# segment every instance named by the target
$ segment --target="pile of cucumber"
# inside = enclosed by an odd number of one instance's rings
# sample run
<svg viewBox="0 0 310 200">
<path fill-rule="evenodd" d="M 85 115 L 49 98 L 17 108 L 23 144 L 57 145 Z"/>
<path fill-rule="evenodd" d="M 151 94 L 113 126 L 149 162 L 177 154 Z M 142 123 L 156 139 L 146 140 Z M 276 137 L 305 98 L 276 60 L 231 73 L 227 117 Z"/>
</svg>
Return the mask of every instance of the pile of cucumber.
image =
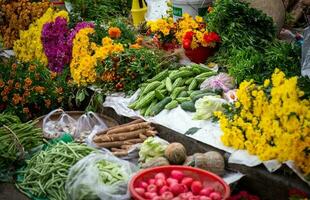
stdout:
<svg viewBox="0 0 310 200">
<path fill-rule="evenodd" d="M 204 90 L 205 91 L 199 90 L 199 87 L 202 82 L 209 77 L 217 74 L 217 73 L 205 67 L 198 65 L 194 65 L 192 66 L 186 66 L 182 67 L 177 70 L 165 70 L 158 74 L 154 77 L 141 85 L 141 91 L 136 101 L 130 104 L 128 107 L 135 110 L 140 110 L 140 114 L 144 116 L 154 116 L 158 114 L 165 109 L 170 110 L 176 108 L 179 104 L 183 110 L 191 112 L 195 112 L 195 101 L 202 97 L 208 95 L 212 95 L 216 93 Z"/>
</svg>

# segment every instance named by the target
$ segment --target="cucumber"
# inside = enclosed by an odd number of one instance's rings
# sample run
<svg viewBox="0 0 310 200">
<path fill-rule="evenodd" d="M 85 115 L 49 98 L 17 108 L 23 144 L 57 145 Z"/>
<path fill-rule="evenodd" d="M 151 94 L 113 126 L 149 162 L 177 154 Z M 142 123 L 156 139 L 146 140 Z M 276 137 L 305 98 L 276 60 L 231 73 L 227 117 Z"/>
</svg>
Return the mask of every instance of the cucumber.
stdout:
<svg viewBox="0 0 310 200">
<path fill-rule="evenodd" d="M 193 112 L 197 111 L 196 110 L 195 105 L 192 101 L 187 101 L 182 103 L 181 104 L 181 108 L 186 111 Z"/>
<path fill-rule="evenodd" d="M 165 77 L 167 77 L 169 73 L 169 70 L 167 69 L 163 71 L 158 74 L 152 78 L 147 81 L 148 82 L 161 81 L 165 79 Z"/>
<path fill-rule="evenodd" d="M 193 90 L 197 88 L 198 84 L 197 80 L 194 78 L 190 85 L 189 84 L 188 90 Z"/>
<path fill-rule="evenodd" d="M 170 110 L 176 108 L 178 106 L 178 102 L 175 100 L 173 100 L 165 106 L 165 109 Z"/>
<path fill-rule="evenodd" d="M 147 94 L 152 91 L 160 85 L 161 85 L 161 82 L 159 81 L 155 81 L 153 82 L 148 84 L 142 92 L 141 95 L 142 96 L 146 94 Z"/>
<path fill-rule="evenodd" d="M 161 90 L 155 90 L 155 95 L 158 100 L 161 100 L 165 98 L 165 96 L 159 91 Z"/>
<path fill-rule="evenodd" d="M 140 109 L 139 113 L 140 111 L 140 115 L 144 116 L 146 111 L 148 108 L 149 107 L 145 107 L 141 109 Z"/>
<path fill-rule="evenodd" d="M 182 103 L 187 101 L 191 101 L 190 97 L 180 97 L 176 98 L 177 102 L 181 104 Z"/>
<path fill-rule="evenodd" d="M 203 78 L 208 78 L 209 77 L 217 74 L 217 72 L 211 71 L 207 72 L 205 72 L 200 74 L 195 77 L 196 78 L 198 79 Z"/>
<path fill-rule="evenodd" d="M 155 89 L 157 90 L 161 90 L 165 88 L 166 87 L 165 82 L 166 81 L 162 81 L 161 84 L 162 85 L 160 85 Z"/>
<path fill-rule="evenodd" d="M 170 78 L 168 77 L 167 76 L 165 83 L 167 91 L 170 92 L 172 91 L 172 83 Z"/>
<path fill-rule="evenodd" d="M 190 84 L 194 78 L 192 78 L 194 77 L 190 78 L 185 81 L 185 85 L 190 85 Z"/>
<path fill-rule="evenodd" d="M 195 96 L 194 96 L 191 98 L 194 103 L 199 99 L 205 96 L 214 96 L 217 94 L 211 93 L 202 93 L 204 94 L 199 94 Z"/>
<path fill-rule="evenodd" d="M 164 109 L 166 105 L 172 101 L 172 98 L 171 97 L 167 97 L 165 98 L 155 105 L 151 110 L 150 115 L 153 116 L 157 115 L 159 113 Z"/>
<path fill-rule="evenodd" d="M 186 70 L 182 71 L 177 72 L 179 73 L 170 74 L 169 77 L 171 80 L 174 80 L 180 77 L 188 77 L 194 75 L 194 72 L 189 70 Z"/>
<path fill-rule="evenodd" d="M 135 110 L 135 108 L 138 102 L 138 99 L 132 103 L 128 105 L 128 108 Z"/>
<path fill-rule="evenodd" d="M 176 99 L 179 94 L 187 88 L 184 86 L 182 87 L 176 87 L 173 91 L 170 96 L 172 99 Z"/>
<path fill-rule="evenodd" d="M 180 77 L 181 78 L 177 78 L 172 85 L 172 89 L 174 89 L 174 88 L 182 86 L 184 82 L 182 78 Z"/>
<path fill-rule="evenodd" d="M 191 92 L 189 96 L 192 98 L 197 95 L 205 93 L 212 93 L 212 91 L 210 90 L 205 89 L 207 90 L 196 90 Z"/>
<path fill-rule="evenodd" d="M 206 67 L 204 67 L 200 65 L 196 64 L 197 65 L 193 65 L 193 69 L 194 68 L 200 71 L 200 73 L 209 72 L 213 71 L 212 70 Z"/>
<path fill-rule="evenodd" d="M 150 104 L 155 97 L 155 91 L 151 91 L 153 92 L 149 92 L 146 96 L 142 97 L 140 98 L 142 99 L 139 99 L 135 107 L 135 109 L 140 109 Z"/>
<path fill-rule="evenodd" d="M 153 107 L 157 104 L 157 100 L 153 100 L 149 107 L 147 109 L 144 115 L 145 116 L 150 116 L 150 113 Z"/>
<path fill-rule="evenodd" d="M 183 91 L 177 96 L 180 97 L 188 97 L 189 96 L 187 91 Z"/>
</svg>

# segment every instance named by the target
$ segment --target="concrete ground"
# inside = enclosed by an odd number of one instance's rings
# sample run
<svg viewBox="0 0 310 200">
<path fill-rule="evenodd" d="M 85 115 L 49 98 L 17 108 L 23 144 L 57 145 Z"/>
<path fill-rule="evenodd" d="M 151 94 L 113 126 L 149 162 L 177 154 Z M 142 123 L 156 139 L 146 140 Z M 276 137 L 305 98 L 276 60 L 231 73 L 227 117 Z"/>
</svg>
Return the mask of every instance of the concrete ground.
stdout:
<svg viewBox="0 0 310 200">
<path fill-rule="evenodd" d="M 0 200 L 29 200 L 26 196 L 19 192 L 16 187 L 12 184 L 2 183 L 0 183 Z"/>
</svg>

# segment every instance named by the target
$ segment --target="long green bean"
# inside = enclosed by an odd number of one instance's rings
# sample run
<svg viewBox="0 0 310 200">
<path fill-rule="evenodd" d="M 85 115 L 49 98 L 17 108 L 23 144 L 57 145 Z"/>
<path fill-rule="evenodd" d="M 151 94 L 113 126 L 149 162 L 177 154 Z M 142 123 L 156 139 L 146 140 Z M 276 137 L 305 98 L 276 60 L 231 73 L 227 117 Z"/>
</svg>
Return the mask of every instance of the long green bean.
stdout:
<svg viewBox="0 0 310 200">
<path fill-rule="evenodd" d="M 97 151 L 95 149 L 79 144 L 75 143 L 71 143 L 67 144 L 63 142 L 60 142 L 51 147 L 44 151 L 42 151 L 31 158 L 27 163 L 28 164 L 21 174 L 24 175 L 24 180 L 20 183 L 17 184 L 18 188 L 24 191 L 27 191 L 37 196 L 35 197 L 52 199 L 59 200 L 66 200 L 67 198 L 64 186 L 68 175 L 68 169 L 82 158 L 86 156 L 93 151 Z"/>
</svg>

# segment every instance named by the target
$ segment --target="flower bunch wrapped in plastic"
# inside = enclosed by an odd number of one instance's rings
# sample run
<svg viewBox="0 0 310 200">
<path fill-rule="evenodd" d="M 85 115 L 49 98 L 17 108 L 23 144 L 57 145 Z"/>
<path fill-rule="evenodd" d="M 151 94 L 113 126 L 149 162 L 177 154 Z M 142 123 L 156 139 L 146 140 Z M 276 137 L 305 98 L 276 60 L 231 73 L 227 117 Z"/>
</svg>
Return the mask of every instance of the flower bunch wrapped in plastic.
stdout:
<svg viewBox="0 0 310 200">
<path fill-rule="evenodd" d="M 61 72 L 66 64 L 69 64 L 71 59 L 71 55 L 72 47 L 68 42 L 69 32 L 70 34 L 69 29 L 67 25 L 67 21 L 65 18 L 57 17 L 55 21 L 53 22 L 46 23 L 43 27 L 42 34 L 42 41 L 45 54 L 48 60 L 48 64 L 50 69 L 55 72 Z"/>
<path fill-rule="evenodd" d="M 297 86 L 297 77 L 286 78 L 284 73 L 276 69 L 270 80 L 266 79 L 263 85 L 257 85 L 251 81 L 245 81 L 241 83 L 237 93 L 238 101 L 225 112 L 220 112 L 214 113 L 219 117 L 221 128 L 224 133 L 222 140 L 225 145 L 233 147 L 237 149 L 246 149 L 249 153 L 257 155 L 262 160 L 267 160 L 276 159 L 281 162 L 291 160 L 306 174 L 310 174 L 310 134 L 310 99 L 303 99 L 304 93 Z"/>
</svg>

